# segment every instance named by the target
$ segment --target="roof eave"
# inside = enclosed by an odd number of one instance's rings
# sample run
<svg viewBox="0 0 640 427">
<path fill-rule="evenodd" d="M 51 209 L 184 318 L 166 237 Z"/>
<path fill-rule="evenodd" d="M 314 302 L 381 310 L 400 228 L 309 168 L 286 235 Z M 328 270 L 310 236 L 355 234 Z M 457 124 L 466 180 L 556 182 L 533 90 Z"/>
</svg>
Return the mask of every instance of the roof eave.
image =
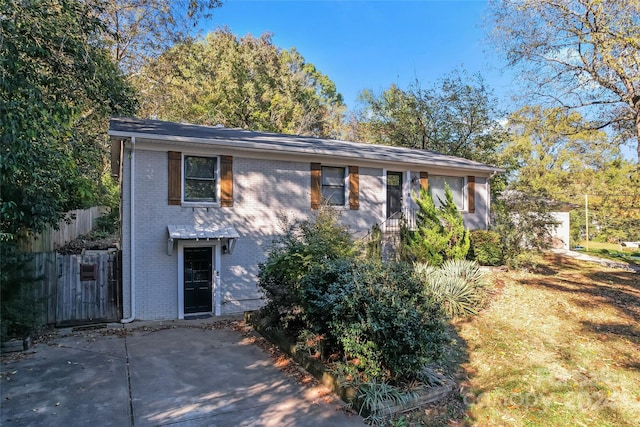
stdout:
<svg viewBox="0 0 640 427">
<path fill-rule="evenodd" d="M 276 151 L 285 154 L 293 154 L 311 156 L 318 156 L 348 159 L 359 159 L 383 163 L 398 163 L 416 166 L 431 166 L 446 169 L 454 168 L 460 170 L 472 171 L 477 172 L 479 171 L 491 174 L 502 173 L 506 171 L 504 169 L 482 164 L 475 165 L 471 164 L 457 165 L 453 165 L 445 161 L 431 160 L 420 161 L 392 160 L 378 158 L 364 157 L 358 153 L 345 155 L 340 153 L 330 152 L 326 152 L 326 150 L 303 150 L 305 149 L 292 150 L 287 147 L 270 146 L 269 148 L 262 147 L 260 144 L 244 141 L 245 146 L 240 147 L 234 142 L 209 138 L 203 138 L 173 135 L 111 130 L 107 131 L 109 136 L 119 138 L 131 138 L 153 140 L 169 143 L 202 144 L 228 148 L 241 151 L 264 152 L 271 152 Z"/>
</svg>

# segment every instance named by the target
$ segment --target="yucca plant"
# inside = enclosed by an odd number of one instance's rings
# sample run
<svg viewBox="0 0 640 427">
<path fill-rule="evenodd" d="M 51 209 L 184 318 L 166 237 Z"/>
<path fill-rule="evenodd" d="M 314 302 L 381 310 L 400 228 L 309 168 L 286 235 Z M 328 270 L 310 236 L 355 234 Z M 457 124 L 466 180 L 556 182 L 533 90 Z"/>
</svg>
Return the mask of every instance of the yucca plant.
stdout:
<svg viewBox="0 0 640 427">
<path fill-rule="evenodd" d="M 416 394 L 409 391 L 404 391 L 383 381 L 379 382 L 375 381 L 362 383 L 357 386 L 358 393 L 357 398 L 361 406 L 360 407 L 359 415 L 369 414 L 365 420 L 372 425 L 384 425 L 385 415 L 388 415 L 389 409 L 394 406 L 404 404 L 416 398 Z"/>
<path fill-rule="evenodd" d="M 439 303 L 448 317 L 453 318 L 477 314 L 485 299 L 487 290 L 487 280 L 476 262 L 467 260 L 448 260 L 441 267 L 437 268 L 423 264 L 415 264 L 414 273 L 425 283 L 427 292 L 429 292 L 434 300 Z"/>
</svg>

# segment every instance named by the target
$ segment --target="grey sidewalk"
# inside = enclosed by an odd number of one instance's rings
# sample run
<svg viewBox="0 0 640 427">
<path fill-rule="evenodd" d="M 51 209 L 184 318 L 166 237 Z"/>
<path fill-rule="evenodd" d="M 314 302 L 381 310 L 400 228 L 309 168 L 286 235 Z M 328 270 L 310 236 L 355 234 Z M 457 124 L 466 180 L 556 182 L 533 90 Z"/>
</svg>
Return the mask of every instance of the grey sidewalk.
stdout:
<svg viewBox="0 0 640 427">
<path fill-rule="evenodd" d="M 556 254 L 565 256 L 584 261 L 601 264 L 612 268 L 619 268 L 628 271 L 633 272 L 640 273 L 640 267 L 636 265 L 628 264 L 624 262 L 615 261 L 610 259 L 603 258 L 591 255 L 587 253 L 562 249 L 551 249 L 551 253 L 552 252 Z"/>
<path fill-rule="evenodd" d="M 321 387 L 309 387 L 301 385 L 275 367 L 273 359 L 240 332 L 228 329 L 200 328 L 198 323 L 178 322 L 165 322 L 161 329 L 155 324 L 121 333 L 125 329 L 90 331 L 57 337 L 48 343 L 40 343 L 32 349 L 33 353 L 2 365 L 0 385 L 0 426 L 160 426 L 164 425 L 189 426 L 363 426 L 361 417 L 347 415 L 339 409 L 343 403 Z"/>
</svg>

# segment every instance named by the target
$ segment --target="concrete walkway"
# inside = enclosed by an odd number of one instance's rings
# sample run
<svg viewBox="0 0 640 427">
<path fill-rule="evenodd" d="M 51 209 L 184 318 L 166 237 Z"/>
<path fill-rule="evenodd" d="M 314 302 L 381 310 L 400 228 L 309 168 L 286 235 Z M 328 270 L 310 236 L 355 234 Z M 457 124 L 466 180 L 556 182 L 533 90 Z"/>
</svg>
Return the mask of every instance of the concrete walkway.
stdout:
<svg viewBox="0 0 640 427">
<path fill-rule="evenodd" d="M 552 249 L 551 251 L 556 254 L 565 256 L 585 261 L 596 263 L 607 266 L 607 267 L 618 268 L 637 273 L 640 272 L 640 266 L 625 263 L 586 254 L 587 253 L 562 249 Z"/>
<path fill-rule="evenodd" d="M 178 321 L 173 322 L 138 324 L 94 331 L 60 333 L 48 343 L 40 343 L 18 358 L 5 356 L 0 373 L 0 426 L 284 426 L 363 426 L 362 418 L 341 412 L 342 402 L 321 386 L 313 387 L 297 384 L 292 378 L 275 367 L 273 359 L 253 343 L 252 337 L 230 328 L 216 329 L 205 321 Z"/>
</svg>

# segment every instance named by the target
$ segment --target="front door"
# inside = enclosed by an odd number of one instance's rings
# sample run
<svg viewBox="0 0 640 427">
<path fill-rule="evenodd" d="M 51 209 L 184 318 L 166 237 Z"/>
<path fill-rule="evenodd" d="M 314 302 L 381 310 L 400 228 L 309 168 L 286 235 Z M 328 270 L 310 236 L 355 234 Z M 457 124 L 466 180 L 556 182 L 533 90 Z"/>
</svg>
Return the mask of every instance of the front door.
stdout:
<svg viewBox="0 0 640 427">
<path fill-rule="evenodd" d="M 200 247 L 198 248 L 184 248 L 184 314 L 192 313 L 212 312 L 212 247 Z"/>
<path fill-rule="evenodd" d="M 387 172 L 387 218 L 402 211 L 402 172 Z"/>
</svg>

